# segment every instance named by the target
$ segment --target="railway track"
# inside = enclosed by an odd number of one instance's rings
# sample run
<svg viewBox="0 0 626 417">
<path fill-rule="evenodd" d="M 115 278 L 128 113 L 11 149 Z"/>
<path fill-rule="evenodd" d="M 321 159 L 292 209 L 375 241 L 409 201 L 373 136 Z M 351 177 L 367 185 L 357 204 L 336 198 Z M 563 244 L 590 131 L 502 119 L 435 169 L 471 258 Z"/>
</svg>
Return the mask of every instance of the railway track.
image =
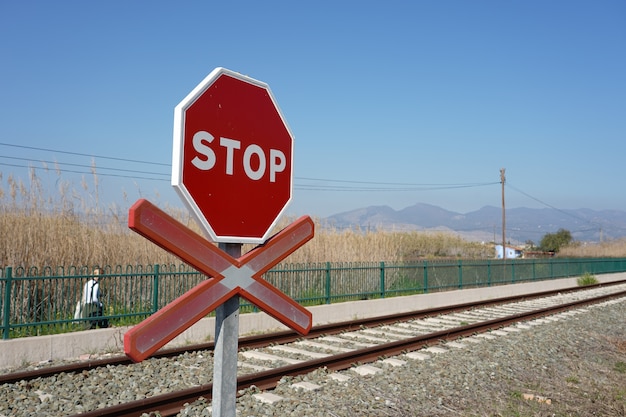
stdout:
<svg viewBox="0 0 626 417">
<path fill-rule="evenodd" d="M 498 299 L 486 303 L 465 305 L 316 327 L 305 339 L 293 332 L 286 332 L 242 338 L 240 342 L 240 365 L 238 381 L 238 390 L 254 386 L 261 390 L 273 389 L 281 378 L 306 374 L 320 368 L 337 371 L 376 361 L 383 357 L 390 357 L 427 348 L 434 348 L 443 342 L 471 336 L 532 320 L 589 304 L 601 302 L 611 298 L 626 296 L 626 284 L 588 287 L 584 290 L 552 292 L 537 294 L 532 297 Z M 163 416 L 177 414 L 185 403 L 190 403 L 201 397 L 210 400 L 213 386 L 209 383 L 186 389 L 154 396 L 109 407 L 81 413 L 82 416 L 136 416 L 156 410 Z M 112 358 L 1 376 L 0 383 L 9 383 L 71 372 L 75 373 L 99 367 L 132 366 L 125 357 Z M 159 351 L 159 356 L 165 358 L 180 355 L 185 351 L 209 351 L 214 347 L 211 343 L 180 349 L 174 349 Z"/>
</svg>

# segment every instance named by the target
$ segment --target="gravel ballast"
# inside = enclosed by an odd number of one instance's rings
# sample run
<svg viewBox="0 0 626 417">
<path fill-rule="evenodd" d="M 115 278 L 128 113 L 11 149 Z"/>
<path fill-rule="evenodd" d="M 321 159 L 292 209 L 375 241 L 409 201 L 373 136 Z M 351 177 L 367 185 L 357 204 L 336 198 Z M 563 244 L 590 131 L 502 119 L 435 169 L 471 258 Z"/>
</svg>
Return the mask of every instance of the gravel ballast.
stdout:
<svg viewBox="0 0 626 417">
<path fill-rule="evenodd" d="M 549 320 L 531 322 L 505 334 L 491 333 L 492 338 L 472 338 L 479 341 L 463 341 L 464 347 L 446 347 L 447 353 L 428 353 L 428 359 L 411 359 L 404 355 L 396 357 L 405 363 L 399 367 L 381 361 L 371 364 L 383 371 L 371 375 L 361 375 L 351 369 L 338 374 L 350 377 L 346 382 L 331 378 L 332 373 L 322 369 L 301 377 L 285 378 L 272 393 L 283 399 L 271 404 L 262 402 L 259 397 L 260 392 L 253 387 L 244 391 L 237 403 L 238 417 L 286 416 L 545 416 L 626 416 L 626 298 L 621 300 L 577 310 L 575 314 L 561 314 Z M 189 353 L 175 360 L 149 359 L 132 367 L 115 367 L 99 368 L 74 375 L 66 375 L 0 386 L 0 416 L 65 416 L 211 382 L 212 374 L 211 361 L 199 354 Z M 200 399 L 183 410 L 181 416 L 211 416 L 211 404 Z M 297 388 L 295 384 L 304 382 L 315 384 L 318 389 Z"/>
<path fill-rule="evenodd" d="M 322 369 L 308 375 L 283 381 L 272 393 L 283 398 L 272 404 L 262 403 L 257 397 L 259 393 L 253 388 L 247 390 L 238 400 L 238 417 L 280 416 L 336 417 L 359 416 L 617 416 L 626 416 L 626 299 L 621 301 L 590 307 L 571 315 L 560 315 L 557 320 L 552 320 L 477 343 L 465 342 L 462 348 L 447 347 L 448 353 L 429 354 L 430 359 L 420 360 L 397 357 L 407 363 L 401 366 L 376 363 L 383 371 L 371 376 L 362 376 L 351 370 L 340 373 L 351 377 L 347 382 L 336 381 Z M 182 412 L 180 416 L 210 416 L 210 404 L 199 401 Z M 313 391 L 294 388 L 293 384 L 302 381 L 313 383 L 321 387 Z"/>
</svg>

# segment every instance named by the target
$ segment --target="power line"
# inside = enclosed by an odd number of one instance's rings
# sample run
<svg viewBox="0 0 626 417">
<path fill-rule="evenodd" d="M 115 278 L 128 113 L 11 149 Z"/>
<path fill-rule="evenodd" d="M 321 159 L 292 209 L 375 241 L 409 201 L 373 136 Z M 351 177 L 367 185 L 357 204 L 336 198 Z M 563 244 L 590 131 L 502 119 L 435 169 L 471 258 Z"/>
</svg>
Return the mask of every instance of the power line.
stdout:
<svg viewBox="0 0 626 417">
<path fill-rule="evenodd" d="M 589 224 L 599 226 L 584 218 L 578 216 L 566 211 L 553 206 L 535 197 L 534 197 L 527 193 L 507 183 L 507 186 L 520 193 L 526 196 L 543 205 L 559 212 L 566 215 Z"/>
<path fill-rule="evenodd" d="M 556 211 L 580 221 L 586 223 L 592 227 L 587 229 L 581 229 L 573 230 L 570 232 L 578 233 L 583 232 L 594 231 L 602 228 L 602 224 L 584 218 L 576 215 L 570 212 L 560 209 L 549 204 L 507 183 L 510 188 L 543 205 Z M 615 230 L 626 230 L 624 228 L 617 226 L 611 226 Z M 528 233 L 530 231 L 524 231 Z"/>
<path fill-rule="evenodd" d="M 298 190 L 317 191 L 362 192 L 397 192 L 426 191 L 466 188 L 477 187 L 496 184 L 499 184 L 497 183 L 481 183 L 431 186 L 425 186 L 406 184 L 402 187 L 356 187 L 352 186 L 314 185 L 301 184 L 293 186 Z M 379 184 L 374 182 L 374 185 Z M 296 179 L 300 179 L 298 176 Z M 369 184 L 365 182 L 364 184 Z"/>
<path fill-rule="evenodd" d="M 98 176 L 103 176 L 123 178 L 133 179 L 137 180 L 139 179 L 146 180 L 165 181 L 169 181 L 169 179 L 157 178 L 146 177 L 125 175 L 118 174 L 104 173 L 97 173 Z M 39 170 L 48 171 L 48 169 L 43 167 L 28 166 L 15 164 L 3 163 L 0 162 L 0 166 L 8 166 L 21 168 L 25 168 Z M 81 171 L 66 169 L 59 169 L 58 172 L 73 173 L 78 174 L 93 175 L 93 172 Z"/>
<path fill-rule="evenodd" d="M 341 180 L 324 178 L 294 177 L 295 180 L 345 184 L 360 184 L 364 186 L 316 184 L 294 184 L 294 189 L 305 191 L 352 192 L 404 192 L 427 191 L 478 187 L 498 184 L 498 182 L 470 183 L 445 183 L 441 184 L 429 183 L 409 183 Z M 103 170 L 163 176 L 171 174 L 107 167 L 93 167 L 89 165 L 69 163 L 54 161 L 38 161 L 33 159 L 8 156 L 3 156 L 3 158 L 9 159 L 76 167 L 89 168 L 89 172 L 56 167 L 59 172 L 83 174 L 93 174 L 92 168 Z M 45 148 L 11 144 L 0 142 L 0 145 L 4 146 L 64 154 L 119 161 L 171 167 L 171 164 L 161 163 L 108 156 L 87 154 L 83 153 Z M 135 177 L 126 175 L 98 172 L 98 175 L 126 178 L 162 181 L 167 181 L 163 178 Z M 47 169 L 28 165 L 19 165 L 0 162 L 0 165 L 22 168 Z"/>
<path fill-rule="evenodd" d="M 71 166 L 91 169 L 92 168 L 100 170 L 106 170 L 126 172 L 133 173 L 145 174 L 158 175 L 170 175 L 169 173 L 165 173 L 144 171 L 134 170 L 119 168 L 114 168 L 91 165 L 79 164 L 63 162 L 55 161 L 39 160 L 39 162 L 46 164 L 54 165 L 55 169 L 62 170 L 57 166 Z M 34 162 L 32 159 L 26 158 L 6 156 L 0 156 L 0 158 L 25 161 Z"/>
<path fill-rule="evenodd" d="M 330 192 L 410 192 L 457 189 L 489 186 L 502 183 L 500 181 L 490 182 L 458 183 L 416 183 L 346 180 L 326 178 L 294 177 L 297 182 L 293 186 L 294 190 Z M 86 175 L 96 175 L 106 177 L 113 177 L 137 180 L 159 181 L 168 182 L 170 173 L 101 166 L 82 164 L 26 158 L 14 156 L 0 156 L 0 158 L 17 161 L 23 161 L 32 163 L 23 165 L 0 162 L 0 166 L 4 166 L 49 171 Z M 171 164 L 101 155 L 95 155 L 77 152 L 21 145 L 11 144 L 0 142 L 1 146 L 49 152 L 108 160 L 159 166 L 171 168 Z M 590 225 L 594 228 L 601 227 L 601 225 L 558 208 L 539 199 L 506 182 L 506 186 L 545 206 Z M 53 168 L 34 166 L 35 163 L 54 165 Z M 67 169 L 67 167 L 86 168 L 86 170 Z M 526 230 L 525 233 L 542 233 L 544 232 Z M 590 229 L 581 229 L 573 232 L 584 232 Z M 141 175 L 127 175 L 123 173 L 134 174 Z"/>
<path fill-rule="evenodd" d="M 334 192 L 413 192 L 457 189 L 489 186 L 502 183 L 500 182 L 448 183 L 416 183 L 367 181 L 304 177 L 294 177 L 294 179 L 301 182 L 293 185 L 294 190 L 307 191 Z M 97 176 L 123 178 L 127 179 L 169 182 L 169 178 L 163 178 L 165 175 L 169 177 L 170 173 L 166 173 L 122 168 L 104 167 L 55 161 L 40 160 L 11 156 L 0 156 L 0 158 L 54 165 L 54 170 L 59 172 L 86 175 L 94 175 L 93 169 L 97 170 Z M 101 155 L 96 155 L 70 151 L 6 143 L 0 142 L 1 146 L 87 157 L 121 162 L 160 166 L 171 168 L 171 164 Z M 517 192 L 547 207 L 597 228 L 601 225 L 553 206 L 531 195 L 512 185 L 507 181 L 505 185 Z M 4 166 L 49 171 L 51 168 L 28 165 L 22 165 L 0 162 L 0 166 Z M 68 169 L 67 167 L 87 168 L 87 170 Z M 309 182 L 316 182 L 319 184 L 313 184 Z M 127 175 L 125 173 L 139 175 Z"/>
<path fill-rule="evenodd" d="M 450 186 L 454 187 L 459 186 L 479 186 L 486 185 L 499 184 L 499 182 L 477 183 L 462 184 L 454 183 L 449 184 L 433 183 L 409 183 L 387 182 L 358 181 L 352 180 L 322 179 L 324 178 L 298 177 L 299 179 L 313 181 L 338 182 L 342 183 L 363 184 L 390 185 L 413 186 Z"/>
<path fill-rule="evenodd" d="M 390 182 L 361 181 L 351 180 L 343 180 L 305 177 L 294 177 L 298 180 L 309 181 L 315 181 L 319 184 L 302 184 L 296 185 L 296 189 L 311 191 L 342 191 L 359 192 L 363 191 L 372 192 L 387 192 L 391 191 L 396 192 L 400 191 L 404 192 L 415 191 L 427 191 L 447 189 L 466 188 L 479 187 L 497 184 L 499 182 L 467 183 L 463 184 L 457 183 L 440 184 L 428 183 L 412 183 Z M 323 183 L 328 183 L 349 184 L 347 185 L 329 185 Z M 353 183 L 359 185 L 354 187 Z"/>
<path fill-rule="evenodd" d="M 0 142 L 0 145 L 5 146 L 26 149 L 59 153 L 80 156 L 113 160 L 153 165 L 168 166 L 169 168 L 172 164 L 160 163 L 156 162 L 122 158 L 97 155 L 68 151 L 57 150 L 45 148 L 35 147 L 23 145 L 19 145 L 11 144 Z"/>
</svg>

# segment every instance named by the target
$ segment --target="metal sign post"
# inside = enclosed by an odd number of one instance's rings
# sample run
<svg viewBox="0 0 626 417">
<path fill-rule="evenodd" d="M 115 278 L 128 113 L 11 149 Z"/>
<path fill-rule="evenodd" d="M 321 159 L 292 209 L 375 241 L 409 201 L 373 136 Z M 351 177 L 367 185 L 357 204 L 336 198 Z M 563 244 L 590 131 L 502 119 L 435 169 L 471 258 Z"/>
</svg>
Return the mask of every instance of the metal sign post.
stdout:
<svg viewBox="0 0 626 417">
<path fill-rule="evenodd" d="M 212 417 L 235 417 L 236 412 L 237 373 L 240 296 L 235 295 L 219 306 L 216 310 L 215 337 L 212 406 Z M 236 259 L 241 256 L 241 244 L 220 243 L 218 247 Z"/>
<path fill-rule="evenodd" d="M 216 309 L 216 334 L 214 356 L 213 387 L 212 402 L 212 416 L 217 417 L 236 417 L 237 373 L 238 349 L 239 303 L 240 298 L 237 294 Z"/>
</svg>

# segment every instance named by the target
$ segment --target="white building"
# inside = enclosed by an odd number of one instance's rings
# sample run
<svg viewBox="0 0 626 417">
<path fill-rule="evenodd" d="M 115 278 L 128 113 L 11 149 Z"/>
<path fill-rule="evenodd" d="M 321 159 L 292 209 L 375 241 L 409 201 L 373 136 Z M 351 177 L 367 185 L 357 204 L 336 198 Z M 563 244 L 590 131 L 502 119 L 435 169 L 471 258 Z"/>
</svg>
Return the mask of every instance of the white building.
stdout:
<svg viewBox="0 0 626 417">
<path fill-rule="evenodd" d="M 520 258 L 523 254 L 521 249 L 507 246 L 506 248 L 505 246 L 506 254 L 506 259 Z M 503 257 L 503 246 L 501 245 L 495 245 L 495 251 L 496 259 L 502 259 Z"/>
</svg>

